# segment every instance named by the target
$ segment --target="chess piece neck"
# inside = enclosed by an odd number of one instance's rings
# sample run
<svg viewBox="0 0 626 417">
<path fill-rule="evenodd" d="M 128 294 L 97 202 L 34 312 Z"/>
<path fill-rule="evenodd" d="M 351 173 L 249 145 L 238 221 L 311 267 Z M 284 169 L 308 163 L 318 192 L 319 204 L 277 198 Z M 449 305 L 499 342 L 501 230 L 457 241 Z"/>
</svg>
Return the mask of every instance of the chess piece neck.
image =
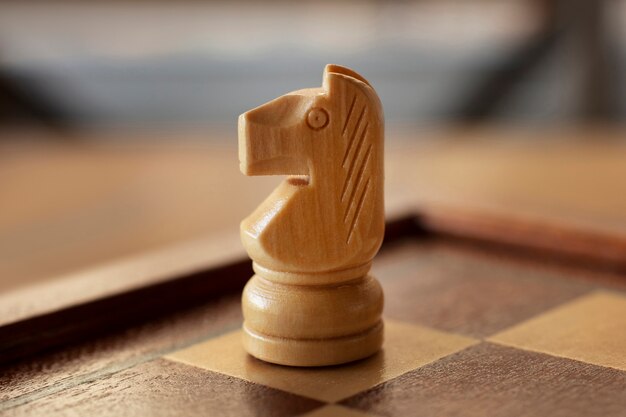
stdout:
<svg viewBox="0 0 626 417">
<path fill-rule="evenodd" d="M 267 268 L 253 261 L 253 268 L 256 274 L 268 280 L 278 283 L 292 285 L 341 285 L 347 282 L 364 277 L 369 271 L 371 267 L 371 261 L 352 267 L 337 270 L 313 272 L 296 272 L 278 271 Z"/>
</svg>

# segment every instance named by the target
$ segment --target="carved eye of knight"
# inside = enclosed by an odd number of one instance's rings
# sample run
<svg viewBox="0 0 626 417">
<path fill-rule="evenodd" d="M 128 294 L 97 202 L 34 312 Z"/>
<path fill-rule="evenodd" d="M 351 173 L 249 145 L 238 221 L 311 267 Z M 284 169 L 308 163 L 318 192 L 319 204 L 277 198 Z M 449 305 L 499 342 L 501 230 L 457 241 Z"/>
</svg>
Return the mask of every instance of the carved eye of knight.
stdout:
<svg viewBox="0 0 626 417">
<path fill-rule="evenodd" d="M 328 125 L 329 120 L 329 116 L 326 110 L 322 108 L 318 107 L 314 107 L 309 110 L 306 116 L 306 120 L 307 124 L 310 128 L 314 130 L 318 130 L 322 129 Z"/>
</svg>

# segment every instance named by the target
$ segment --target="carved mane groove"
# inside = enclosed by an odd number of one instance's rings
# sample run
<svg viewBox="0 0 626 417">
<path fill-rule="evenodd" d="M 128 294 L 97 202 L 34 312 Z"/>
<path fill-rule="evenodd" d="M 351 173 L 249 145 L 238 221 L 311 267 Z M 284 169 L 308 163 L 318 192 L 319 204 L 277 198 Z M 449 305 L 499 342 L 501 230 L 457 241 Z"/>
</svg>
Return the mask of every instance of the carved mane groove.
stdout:
<svg viewBox="0 0 626 417">
<path fill-rule="evenodd" d="M 345 173 L 339 199 L 343 207 L 343 216 L 345 239 L 348 245 L 358 223 L 371 183 L 371 158 L 374 145 L 367 115 L 371 111 L 367 96 L 357 90 L 351 100 L 342 131 L 342 135 L 345 146 L 344 155 L 341 162 Z"/>
</svg>

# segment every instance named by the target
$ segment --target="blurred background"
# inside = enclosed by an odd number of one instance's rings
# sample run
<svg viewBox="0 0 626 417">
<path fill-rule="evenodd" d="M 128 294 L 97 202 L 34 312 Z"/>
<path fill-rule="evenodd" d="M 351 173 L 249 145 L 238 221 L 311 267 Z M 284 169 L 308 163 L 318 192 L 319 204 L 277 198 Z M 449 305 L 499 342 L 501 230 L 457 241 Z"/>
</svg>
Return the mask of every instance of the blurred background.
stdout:
<svg viewBox="0 0 626 417">
<path fill-rule="evenodd" d="M 433 205 L 494 212 L 504 215 L 572 224 L 609 233 L 626 233 L 626 153 L 624 124 L 626 117 L 626 0 L 566 0 L 264 1 L 117 1 L 107 2 L 0 2 L 0 294 L 98 265 L 199 238 L 236 237 L 232 252 L 245 257 L 237 240 L 238 223 L 270 193 L 280 178 L 245 178 L 238 169 L 236 120 L 239 114 L 290 91 L 320 85 L 324 66 L 331 62 L 354 68 L 372 83 L 383 102 L 386 119 L 386 197 L 388 216 Z"/>
<path fill-rule="evenodd" d="M 332 62 L 356 68 L 374 84 L 384 102 L 388 126 L 435 126 L 464 123 L 487 122 L 521 126 L 556 126 L 575 123 L 624 123 L 626 113 L 626 0 L 506 0 L 326 1 L 214 1 L 156 2 L 152 1 L 78 2 L 3 2 L 0 6 L 0 123 L 5 126 L 31 126 L 67 130 L 170 130 L 233 127 L 237 114 L 288 91 L 320 83 L 323 65 Z"/>
</svg>

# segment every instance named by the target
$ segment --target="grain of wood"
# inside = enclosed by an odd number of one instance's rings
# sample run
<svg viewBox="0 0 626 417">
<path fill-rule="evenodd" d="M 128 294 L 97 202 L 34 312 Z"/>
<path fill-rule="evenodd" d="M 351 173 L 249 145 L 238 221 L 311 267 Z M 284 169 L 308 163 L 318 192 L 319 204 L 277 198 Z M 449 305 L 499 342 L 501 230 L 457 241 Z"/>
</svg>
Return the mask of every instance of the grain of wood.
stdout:
<svg viewBox="0 0 626 417">
<path fill-rule="evenodd" d="M 14 403 L 31 402 L 46 395 L 54 397 L 57 393 L 91 379 L 97 379 L 146 361 L 175 349 L 185 346 L 195 340 L 200 340 L 239 325 L 241 318 L 240 296 L 235 295 L 216 300 L 211 300 L 209 304 L 151 321 L 109 334 L 105 333 L 91 340 L 66 346 L 51 352 L 41 354 L 0 368 L 0 409 L 6 406 L 7 400 Z"/>
<path fill-rule="evenodd" d="M 416 417 L 437 415 L 492 416 L 536 416 L 540 415 L 561 416 L 623 416 L 626 405 L 624 390 L 626 383 L 626 373 L 576 361 L 484 343 L 470 348 L 399 377 L 394 380 L 342 402 L 344 406 L 353 407 L 379 416 L 392 416 L 411 415 Z"/>
<path fill-rule="evenodd" d="M 161 360 L 154 360 L 106 377 L 73 387 L 54 396 L 10 410 L 12 416 L 54 416 L 67 414 L 109 416 L 129 415 L 172 416 L 210 415 L 215 416 L 260 416 L 297 415 L 314 409 L 322 405 L 320 402 L 238 379 L 173 362 Z"/>
</svg>

